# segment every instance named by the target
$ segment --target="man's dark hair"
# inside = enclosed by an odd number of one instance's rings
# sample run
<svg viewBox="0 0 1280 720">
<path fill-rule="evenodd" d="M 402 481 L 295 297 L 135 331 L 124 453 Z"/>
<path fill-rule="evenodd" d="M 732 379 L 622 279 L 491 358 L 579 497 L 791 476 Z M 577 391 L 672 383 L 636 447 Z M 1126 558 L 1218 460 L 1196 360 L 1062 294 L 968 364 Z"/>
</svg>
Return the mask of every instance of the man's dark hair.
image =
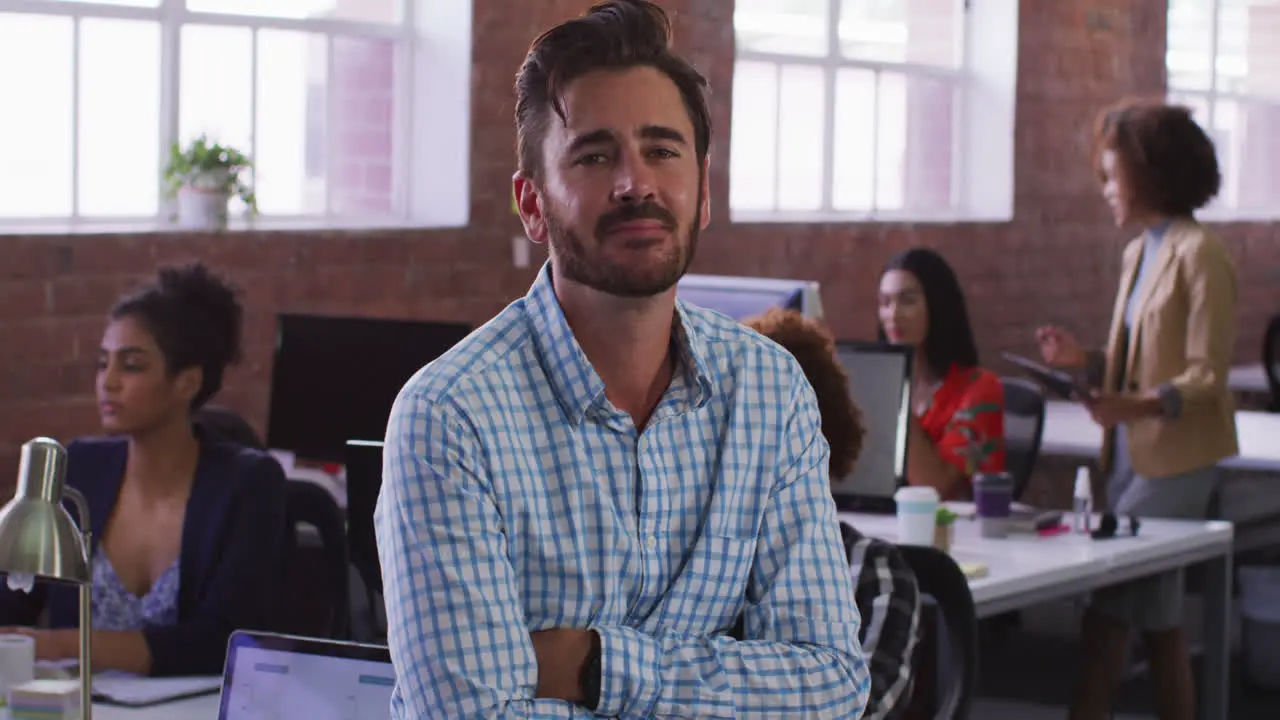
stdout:
<svg viewBox="0 0 1280 720">
<path fill-rule="evenodd" d="M 707 81 L 693 66 L 672 51 L 672 29 L 670 20 L 662 8 L 647 0 L 612 0 L 594 6 L 583 16 L 563 23 L 545 32 L 533 42 L 515 81 L 518 169 L 525 177 L 535 178 L 541 170 L 541 145 L 553 110 L 563 123 L 566 119 L 562 99 L 565 88 L 578 77 L 597 70 L 621 70 L 644 66 L 653 67 L 668 76 L 679 90 L 694 128 L 694 145 L 699 165 L 705 160 L 711 140 L 711 121 L 706 95 Z"/>
<path fill-rule="evenodd" d="M 881 277 L 892 270 L 900 270 L 910 273 L 921 286 L 928 315 L 928 328 L 923 343 L 923 358 L 934 378 L 943 380 L 954 364 L 966 369 L 978 366 L 979 358 L 962 287 L 954 271 L 941 254 L 931 249 L 918 247 L 906 250 L 891 258 L 882 271 Z M 879 339 L 883 342 L 886 338 L 882 323 L 879 327 Z"/>
<path fill-rule="evenodd" d="M 1130 194 L 1130 201 L 1142 209 L 1172 217 L 1188 217 L 1209 202 L 1220 191 L 1221 175 L 1213 142 L 1192 116 L 1188 107 L 1168 104 L 1162 100 L 1127 99 L 1099 113 L 1096 123 L 1094 141 L 1094 164 L 1102 180 L 1101 153 L 1106 149 L 1115 153 L 1121 181 Z"/>
</svg>

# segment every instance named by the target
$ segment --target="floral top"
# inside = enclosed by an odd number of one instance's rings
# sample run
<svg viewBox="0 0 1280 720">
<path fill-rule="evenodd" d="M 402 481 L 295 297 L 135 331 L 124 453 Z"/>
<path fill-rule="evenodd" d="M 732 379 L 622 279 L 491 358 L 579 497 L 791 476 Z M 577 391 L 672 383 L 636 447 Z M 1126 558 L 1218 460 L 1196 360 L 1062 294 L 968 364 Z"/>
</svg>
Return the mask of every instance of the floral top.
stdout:
<svg viewBox="0 0 1280 720">
<path fill-rule="evenodd" d="M 176 624 L 178 617 L 178 600 L 180 560 L 177 560 L 158 577 L 146 595 L 138 597 L 123 585 L 100 544 L 93 557 L 92 622 L 96 630 L 139 631 L 150 626 L 166 626 Z"/>
<path fill-rule="evenodd" d="M 934 392 L 931 400 L 919 419 L 922 428 L 943 460 L 962 470 L 968 479 L 978 472 L 1003 472 L 1006 468 L 1003 388 L 995 373 L 976 367 L 963 368 L 954 365 Z"/>
</svg>

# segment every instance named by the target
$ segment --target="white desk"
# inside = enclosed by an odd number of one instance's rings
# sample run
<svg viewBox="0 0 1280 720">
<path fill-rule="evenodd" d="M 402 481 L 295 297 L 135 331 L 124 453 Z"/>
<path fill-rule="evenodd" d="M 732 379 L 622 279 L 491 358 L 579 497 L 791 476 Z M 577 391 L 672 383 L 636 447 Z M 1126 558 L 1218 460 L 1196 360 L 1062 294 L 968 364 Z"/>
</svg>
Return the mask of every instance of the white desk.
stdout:
<svg viewBox="0 0 1280 720">
<path fill-rule="evenodd" d="M 93 720 L 215 720 L 218 714 L 219 704 L 219 696 L 214 694 L 142 708 L 130 708 L 99 703 L 93 705 Z M 0 719 L 9 720 L 8 710 L 0 710 Z"/>
<path fill-rule="evenodd" d="M 1102 441 L 1102 430 L 1090 417 L 1086 409 L 1081 404 L 1063 401 L 1049 401 L 1046 407 L 1046 415 L 1040 451 L 1043 455 L 1093 459 L 1099 457 Z M 1222 466 L 1237 469 L 1268 472 L 1280 471 L 1280 414 L 1246 411 L 1237 411 L 1236 418 L 1240 455 L 1223 460 Z"/>
<path fill-rule="evenodd" d="M 988 576 L 969 582 L 978 617 L 987 617 L 1053 600 L 1081 595 L 1093 590 L 1180 567 L 1205 566 L 1204 675 L 1200 694 L 1204 718 L 1227 718 L 1232 545 L 1234 533 L 1231 523 L 1142 519 L 1139 535 L 1100 541 L 1076 534 L 1047 537 L 1017 533 L 1003 539 L 982 539 L 977 522 L 961 517 L 956 525 L 952 556 L 960 562 L 982 562 L 988 567 Z M 896 542 L 896 517 L 842 513 L 839 518 L 871 536 Z"/>
<path fill-rule="evenodd" d="M 1265 394 L 1269 393 L 1270 389 L 1261 362 L 1250 365 L 1233 366 L 1229 371 L 1228 380 L 1228 387 L 1232 390 L 1238 392 Z"/>
</svg>

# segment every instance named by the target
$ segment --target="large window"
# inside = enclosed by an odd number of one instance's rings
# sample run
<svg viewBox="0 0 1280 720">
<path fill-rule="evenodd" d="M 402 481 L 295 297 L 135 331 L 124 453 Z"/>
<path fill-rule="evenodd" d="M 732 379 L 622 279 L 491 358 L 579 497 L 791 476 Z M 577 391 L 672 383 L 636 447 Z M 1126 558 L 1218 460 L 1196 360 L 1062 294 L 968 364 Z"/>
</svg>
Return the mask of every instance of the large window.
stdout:
<svg viewBox="0 0 1280 720">
<path fill-rule="evenodd" d="M 1215 140 L 1223 175 L 1222 192 L 1206 214 L 1231 219 L 1274 219 L 1280 216 L 1280 44 L 1280 0 L 1169 0 L 1166 67 L 1170 99 L 1192 107 L 1199 122 Z"/>
<path fill-rule="evenodd" d="M 957 219 L 971 213 L 961 189 L 964 164 L 967 91 L 971 85 L 967 27 L 970 3 L 965 0 L 737 0 L 734 23 L 737 45 L 732 114 L 730 204 L 736 220 L 915 219 Z M 1001 62 L 1013 66 L 1013 57 L 1005 56 Z"/>
<path fill-rule="evenodd" d="M 417 206 L 424 195 L 411 169 L 423 156 L 423 143 L 440 140 L 414 132 L 425 124 L 415 117 L 428 83 L 421 67 L 424 16 L 434 6 L 458 0 L 99 0 L 90 3 L 55 0 L 0 0 L 0 96 L 5 99 L 0 125 L 6 151 L 0 166 L 0 227 L 36 224 L 155 222 L 169 216 L 160 176 L 172 141 L 185 143 L 200 135 L 241 149 L 255 161 L 254 180 L 262 220 L 314 221 L 346 225 L 403 224 L 430 213 Z M 466 178 L 454 176 L 450 182 L 466 186 Z M 457 31 L 470 32 L 469 17 Z"/>
</svg>

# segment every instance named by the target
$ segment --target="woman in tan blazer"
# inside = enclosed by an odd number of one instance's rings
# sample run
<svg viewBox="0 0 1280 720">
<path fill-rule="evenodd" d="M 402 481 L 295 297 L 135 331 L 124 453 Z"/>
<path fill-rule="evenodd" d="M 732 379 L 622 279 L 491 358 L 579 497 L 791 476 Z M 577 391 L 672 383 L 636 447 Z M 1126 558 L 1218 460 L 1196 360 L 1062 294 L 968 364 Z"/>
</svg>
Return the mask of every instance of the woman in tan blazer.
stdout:
<svg viewBox="0 0 1280 720">
<path fill-rule="evenodd" d="M 1085 400 L 1095 421 L 1106 430 L 1100 467 L 1110 475 L 1105 494 L 1108 508 L 1122 517 L 1204 518 L 1218 479 L 1217 462 L 1238 452 L 1233 404 L 1226 382 L 1236 331 L 1236 280 L 1234 266 L 1223 243 L 1192 216 L 1220 190 L 1220 173 L 1213 144 L 1186 109 L 1157 102 L 1128 101 L 1102 112 L 1096 128 L 1096 161 L 1104 196 L 1118 225 L 1143 231 L 1124 250 L 1120 283 L 1105 351 L 1088 352 L 1063 328 L 1045 327 L 1036 330 L 1043 357 L 1049 364 L 1088 372 L 1097 391 Z M 1194 718 L 1195 706 L 1189 655 L 1181 629 L 1183 578 L 1177 571 L 1096 592 L 1082 625 L 1085 660 L 1069 716 L 1074 720 L 1110 717 L 1113 690 L 1123 670 L 1131 628 L 1141 631 L 1147 649 L 1159 718 Z"/>
</svg>

